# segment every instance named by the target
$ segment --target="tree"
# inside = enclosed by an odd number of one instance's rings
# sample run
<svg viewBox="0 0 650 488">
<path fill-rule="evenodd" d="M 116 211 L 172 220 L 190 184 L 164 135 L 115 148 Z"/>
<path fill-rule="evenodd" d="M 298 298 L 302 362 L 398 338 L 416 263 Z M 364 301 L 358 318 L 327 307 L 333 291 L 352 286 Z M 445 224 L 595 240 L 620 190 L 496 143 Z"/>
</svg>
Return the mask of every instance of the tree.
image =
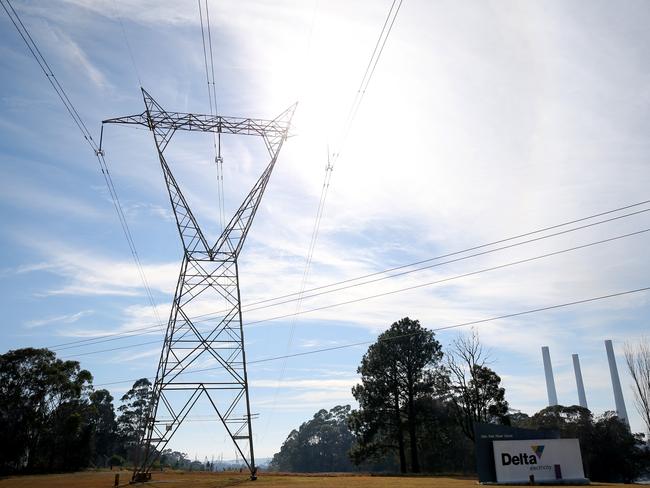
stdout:
<svg viewBox="0 0 650 488">
<path fill-rule="evenodd" d="M 508 413 L 508 420 L 509 424 L 515 427 L 523 427 L 524 424 L 530 420 L 530 416 L 524 412 L 514 409 L 510 409 Z"/>
<path fill-rule="evenodd" d="M 101 389 L 92 392 L 89 396 L 90 403 L 89 410 L 89 414 L 90 422 L 93 427 L 93 443 L 95 447 L 95 464 L 106 466 L 110 458 L 114 453 L 116 447 L 117 435 L 117 426 L 113 403 L 113 398 L 108 390 Z"/>
<path fill-rule="evenodd" d="M 122 405 L 117 409 L 120 413 L 117 422 L 117 429 L 124 456 L 128 459 L 134 452 L 144 434 L 145 418 L 148 412 L 152 396 L 152 386 L 150 381 L 146 378 L 141 378 L 135 382 L 130 390 L 121 397 Z"/>
<path fill-rule="evenodd" d="M 113 454 L 109 459 L 109 465 L 111 469 L 111 471 L 114 466 L 120 466 L 120 467 L 125 463 L 125 459 L 123 457 L 116 454 Z"/>
<path fill-rule="evenodd" d="M 298 430 L 293 429 L 283 444 L 280 451 L 275 454 L 270 464 L 270 468 L 277 471 L 304 472 L 317 472 L 350 471 L 352 467 L 348 454 L 354 439 L 347 426 L 347 420 L 351 410 L 350 405 L 337 406 L 328 411 L 324 409 L 320 410 L 308 421 L 302 424 Z"/>
<path fill-rule="evenodd" d="M 88 396 L 91 390 L 92 375 L 86 370 L 82 370 L 78 362 L 56 359 L 55 354 L 47 349 L 24 348 L 10 351 L 0 356 L 0 471 L 8 472 L 20 470 L 68 470 L 86 466 L 92 448 L 87 416 Z"/>
<path fill-rule="evenodd" d="M 164 467 L 166 466 L 175 469 L 184 469 L 186 466 L 189 467 L 191 461 L 187 457 L 187 453 L 183 453 L 178 451 L 173 451 L 170 449 L 164 449 L 161 454 L 160 459 L 160 465 Z"/>
<path fill-rule="evenodd" d="M 635 405 L 645 424 L 648 437 L 650 440 L 650 341 L 646 336 L 634 344 L 626 343 L 625 352 L 625 356 L 628 369 L 633 380 L 633 388 L 635 400 Z"/>
<path fill-rule="evenodd" d="M 453 343 L 451 352 L 447 357 L 447 367 L 449 371 L 449 381 L 448 385 L 449 397 L 454 407 L 459 424 L 467 437 L 474 441 L 474 433 L 473 426 L 474 422 L 491 423 L 508 423 L 508 404 L 505 398 L 505 389 L 500 386 L 501 378 L 492 370 L 486 366 L 487 358 L 479 339 L 478 333 L 473 329 L 469 336 L 459 336 Z"/>
<path fill-rule="evenodd" d="M 418 429 L 420 415 L 417 400 L 432 394 L 444 373 L 441 363 L 442 349 L 433 332 L 421 327 L 420 322 L 406 317 L 392 324 L 390 328 L 379 336 L 376 342 L 370 346 L 357 371 L 361 376 L 361 384 L 355 386 L 352 391 L 359 404 L 359 410 L 352 413 L 350 425 L 357 438 L 357 444 L 352 452 L 356 464 L 372 458 L 376 459 L 388 453 L 398 451 L 400 472 L 405 473 L 407 469 L 406 460 L 407 446 L 404 434 L 408 434 L 408 449 L 410 456 L 412 472 L 420 472 Z"/>
<path fill-rule="evenodd" d="M 640 434 L 633 435 L 626 424 L 620 420 L 616 413 L 610 411 L 597 418 L 593 426 L 590 442 L 588 465 L 589 478 L 597 481 L 630 483 L 647 469 L 650 465 L 648 452 L 645 448 Z"/>
<path fill-rule="evenodd" d="M 629 482 L 650 466 L 647 450 L 643 448 L 640 434 L 632 434 L 624 423 L 612 412 L 606 412 L 595 420 L 589 410 L 578 405 L 568 406 L 557 405 L 547 407 L 522 422 L 521 426 L 525 428 L 557 430 L 562 438 L 578 438 L 580 445 L 585 475 L 594 481 L 615 482 Z"/>
<path fill-rule="evenodd" d="M 34 468 L 51 472 L 60 470 L 73 471 L 88 466 L 92 460 L 93 446 L 92 426 L 88 420 L 88 407 L 87 400 L 65 402 L 53 412 L 48 422 L 41 431 L 40 447 Z"/>
<path fill-rule="evenodd" d="M 557 430 L 562 438 L 578 438 L 587 442 L 591 434 L 590 430 L 593 423 L 593 415 L 589 409 L 576 405 L 568 406 L 556 405 L 546 407 L 520 423 L 521 427 L 525 428 L 551 430 Z"/>
<path fill-rule="evenodd" d="M 419 399 L 418 409 L 421 413 L 419 440 L 421 455 L 421 462 L 423 471 L 431 473 L 463 473 L 474 472 L 475 468 L 474 453 L 474 447 L 470 440 L 465 436 L 456 419 L 455 412 L 451 403 L 440 398 L 430 396 Z"/>
</svg>

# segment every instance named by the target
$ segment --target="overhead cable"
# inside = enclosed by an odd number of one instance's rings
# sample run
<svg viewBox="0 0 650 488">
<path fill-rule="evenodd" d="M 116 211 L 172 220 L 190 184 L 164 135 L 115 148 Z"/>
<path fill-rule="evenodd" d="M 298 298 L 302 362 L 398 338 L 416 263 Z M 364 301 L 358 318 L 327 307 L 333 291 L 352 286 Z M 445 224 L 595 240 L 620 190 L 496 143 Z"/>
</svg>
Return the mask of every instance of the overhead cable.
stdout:
<svg viewBox="0 0 650 488">
<path fill-rule="evenodd" d="M 463 322 L 435 328 L 427 329 L 429 331 L 437 332 L 465 327 L 475 325 L 479 325 L 500 320 L 564 308 L 633 294 L 650 291 L 650 286 L 618 292 L 541 307 L 492 317 Z M 420 333 L 410 333 L 383 339 L 379 339 L 363 341 L 316 349 L 290 354 L 289 357 L 299 357 L 372 344 L 379 341 L 388 341 L 417 335 Z M 286 356 L 273 356 L 250 361 L 246 364 L 260 364 L 279 360 L 286 359 Z M 137 379 L 126 379 L 98 384 L 93 386 L 107 386 L 137 381 Z M 214 368 L 207 368 L 185 371 L 179 374 L 187 374 L 222 369 L 219 367 Z"/>
<path fill-rule="evenodd" d="M 430 258 L 372 273 L 324 285 L 306 290 L 308 292 L 327 289 L 342 284 L 350 283 L 371 277 L 376 276 L 445 258 L 458 255 L 471 251 L 529 236 L 575 223 L 583 222 L 587 220 L 650 203 L 648 200 L 577 219 L 491 242 L 447 253 Z M 149 330 L 158 327 L 158 323 L 114 333 L 107 334 L 56 344 L 49 347 L 62 349 L 66 346 L 76 344 L 106 342 L 101 339 L 124 336 L 124 338 L 143 334 L 137 334 L 137 332 Z M 629 213 L 591 223 L 531 240 L 524 241 L 505 248 L 521 245 L 576 231 L 648 212 L 650 209 L 642 209 L 642 210 Z M 244 311 L 257 310 L 261 307 L 252 308 L 252 306 L 278 300 L 297 295 L 297 293 L 292 293 L 251 303 L 244 306 Z M 193 320 L 198 321 L 203 318 L 211 320 L 217 315 L 226 311 L 216 311 L 189 317 Z M 478 254 L 481 255 L 505 249 L 499 248 Z M 355 286 L 361 286 L 370 282 L 363 282 Z M 388 277 L 402 276 L 400 274 L 393 274 Z M 424 267 L 417 270 L 429 269 Z"/>
<path fill-rule="evenodd" d="M 345 301 L 313 308 L 292 313 L 247 322 L 245 325 L 249 327 L 254 325 L 310 313 L 352 304 L 413 290 L 431 286 L 460 279 L 510 267 L 586 248 L 650 232 L 650 228 L 593 242 L 586 244 L 544 254 L 470 272 L 439 279 L 434 281 L 414 285 Z M 82 354 L 76 354 L 79 356 L 100 353 L 152 344 L 160 341 L 151 341 L 149 342 L 139 343 L 107 349 L 87 352 Z M 135 335 L 145 335 L 155 332 L 151 331 Z M 197 320 L 192 323 L 200 322 L 203 320 Z M 94 345 L 88 344 L 83 346 Z M 58 350 L 66 349 L 65 347 Z"/>
<path fill-rule="evenodd" d="M 80 115 L 43 55 L 18 14 L 9 0 L 0 0 L 4 9 L 32 55 L 38 64 L 86 141 L 93 151 L 97 159 L 115 209 L 126 240 L 129 247 L 139 275 L 156 319 L 162 329 L 162 322 L 159 317 L 155 301 L 140 259 L 120 201 L 101 147 L 101 142 L 98 146 Z"/>
<path fill-rule="evenodd" d="M 203 11 L 201 0 L 197 0 L 199 9 L 203 52 L 210 112 L 211 117 L 218 115 L 218 109 L 216 89 L 216 82 L 214 68 L 214 60 L 208 1 L 204 0 L 205 10 L 205 18 L 207 25 L 207 29 L 208 47 L 206 47 L 206 40 Z M 217 179 L 217 194 L 219 210 L 220 231 L 223 231 L 225 224 L 225 207 L 223 172 L 223 159 L 221 155 L 221 133 L 215 134 L 213 131 L 212 135 Z M 209 51 L 210 62 L 208 66 L 208 53 Z"/>
<path fill-rule="evenodd" d="M 303 295 L 311 269 L 314 253 L 332 177 L 335 162 L 339 158 L 349 134 L 355 117 L 377 65 L 402 3 L 402 0 L 393 0 L 379 36 L 374 48 L 349 112 L 344 123 L 344 129 L 338 149 L 335 155 L 331 155 L 328 146 L 327 163 L 324 179 L 307 255 L 299 292 L 293 317 L 297 316 L 301 311 Z M 292 347 L 296 325 L 294 319 L 291 323 L 286 350 L 288 354 Z M 272 410 L 274 410 L 277 399 L 277 393 L 286 368 L 286 361 L 282 366 L 278 381 L 278 385 L 275 389 Z M 264 431 L 268 430 L 270 419 Z"/>
</svg>

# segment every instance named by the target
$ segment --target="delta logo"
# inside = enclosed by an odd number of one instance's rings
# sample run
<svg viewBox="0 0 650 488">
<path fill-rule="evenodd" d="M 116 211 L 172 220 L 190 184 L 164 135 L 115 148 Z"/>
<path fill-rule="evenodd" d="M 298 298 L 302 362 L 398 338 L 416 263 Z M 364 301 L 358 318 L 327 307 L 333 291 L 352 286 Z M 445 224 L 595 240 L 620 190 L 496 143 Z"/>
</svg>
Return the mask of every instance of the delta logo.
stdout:
<svg viewBox="0 0 650 488">
<path fill-rule="evenodd" d="M 503 453 L 501 454 L 502 462 L 502 466 L 515 465 L 536 465 L 541 458 L 544 450 L 544 445 L 532 445 L 531 448 L 533 454 L 521 453 L 517 454 Z"/>
<path fill-rule="evenodd" d="M 544 445 L 534 445 L 530 447 L 532 448 L 531 449 L 537 458 L 537 460 L 540 460 L 542 456 L 544 449 Z"/>
</svg>

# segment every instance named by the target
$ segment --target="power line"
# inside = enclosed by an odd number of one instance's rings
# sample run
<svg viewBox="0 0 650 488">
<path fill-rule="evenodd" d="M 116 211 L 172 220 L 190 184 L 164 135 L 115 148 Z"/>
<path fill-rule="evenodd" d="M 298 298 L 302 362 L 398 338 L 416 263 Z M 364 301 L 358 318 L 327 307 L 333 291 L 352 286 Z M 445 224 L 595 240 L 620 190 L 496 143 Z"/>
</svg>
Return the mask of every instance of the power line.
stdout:
<svg viewBox="0 0 650 488">
<path fill-rule="evenodd" d="M 446 326 L 429 329 L 434 332 L 442 331 L 476 325 L 511 318 L 547 311 L 603 300 L 646 291 L 650 291 L 650 286 L 641 288 L 594 297 L 537 308 L 488 318 L 464 322 Z M 378 341 L 362 341 L 360 342 L 352 343 L 293 354 L 291 357 L 295 357 L 308 355 L 363 345 L 371 344 Z M 279 357 L 272 357 L 251 361 L 248 364 L 255 364 L 273 361 L 280 359 Z M 417 333 L 411 333 L 384 339 L 385 341 L 418 335 Z"/>
<path fill-rule="evenodd" d="M 216 81 L 214 69 L 214 61 L 209 12 L 208 1 L 205 0 L 205 15 L 207 26 L 208 47 L 206 47 L 206 38 L 201 0 L 197 0 L 199 9 L 203 52 L 210 112 L 211 117 L 218 114 L 218 110 L 216 90 Z M 216 169 L 217 175 L 217 185 L 220 226 L 222 232 L 225 224 L 225 204 L 223 178 L 223 160 L 221 154 L 221 133 L 215 134 L 213 131 L 212 135 Z M 208 51 L 210 56 L 210 69 L 208 66 Z"/>
<path fill-rule="evenodd" d="M 619 297 L 637 293 L 650 291 L 650 286 L 593 297 L 517 312 L 470 321 L 429 329 L 430 331 L 437 332 L 480 324 L 547 311 Z M 417 333 L 411 333 L 384 339 L 378 339 L 371 341 L 362 341 L 306 351 L 299 353 L 294 353 L 289 355 L 269 357 L 251 361 L 247 364 L 256 364 L 265 363 L 290 358 L 310 355 L 372 344 L 380 340 L 385 341 L 399 339 L 419 334 Z M 128 379 L 98 384 L 93 386 L 107 386 L 125 383 L 130 383 L 138 379 Z M 213 370 L 221 368 L 204 368 L 184 372 L 180 374 L 188 374 Z"/>
<path fill-rule="evenodd" d="M 358 298 L 292 313 L 248 322 L 244 325 L 249 326 L 295 316 L 351 304 L 413 290 L 468 277 L 506 268 L 582 249 L 650 232 L 650 228 L 634 232 L 605 239 L 586 244 L 544 254 L 478 270 L 437 280 L 388 291 L 368 296 Z M 148 341 L 150 342 L 139 343 L 107 349 L 92 351 L 75 355 L 77 356 L 95 354 L 141 346 L 159 342 L 160 341 Z M 142 335 L 153 333 L 152 331 L 141 334 Z"/>
<path fill-rule="evenodd" d="M 341 142 L 341 146 L 333 159 L 338 159 L 352 124 L 373 74 L 401 6 L 403 0 L 393 0 L 389 11 L 382 27 L 379 38 L 378 38 L 363 76 L 358 90 L 347 117 L 345 124 L 344 134 Z M 300 288 L 297 308 L 300 309 L 301 296 L 304 292 L 304 288 L 309 274 L 321 223 L 335 161 L 330 159 L 329 148 L 328 150 L 328 159 L 316 217 L 310 241 L 310 243 Z"/>
<path fill-rule="evenodd" d="M 355 118 L 385 45 L 401 6 L 403 0 L 393 0 L 379 36 L 376 43 L 356 94 L 345 121 L 343 133 L 338 151 L 331 156 L 328 147 L 327 162 L 325 170 L 325 175 L 314 225 L 312 231 L 305 269 L 303 273 L 301 288 L 297 295 L 302 295 L 308 274 L 312 263 L 315 246 L 317 240 L 335 163 L 341 154 Z"/>
<path fill-rule="evenodd" d="M 161 339 L 158 340 L 145 342 L 140 343 L 122 346 L 106 349 L 101 350 L 75 354 L 75 357 L 82 356 L 90 355 L 99 353 L 110 352 L 120 350 L 147 345 L 155 344 L 159 344 L 161 341 Z"/>
<path fill-rule="evenodd" d="M 92 342 L 77 344 L 72 344 L 66 345 L 62 347 L 49 347 L 49 349 L 59 352 L 60 351 L 79 348 L 82 347 L 86 347 L 99 344 L 132 338 L 161 332 L 159 329 L 158 324 L 153 325 L 141 329 L 147 330 L 144 332 L 136 333 L 124 335 L 120 333 L 109 334 L 110 338 L 95 340 Z"/>
<path fill-rule="evenodd" d="M 94 151 L 98 148 L 88 129 L 60 83 L 56 77 L 18 14 L 13 7 L 9 0 L 0 0 L 4 9 L 32 55 L 42 70 L 68 112 L 70 116 L 81 132 L 84 138 Z"/>
<path fill-rule="evenodd" d="M 147 296 L 156 318 L 162 329 L 162 324 L 157 309 L 147 278 L 138 255 L 136 247 L 106 161 L 101 146 L 101 138 L 98 146 L 80 115 L 64 89 L 60 83 L 18 14 L 9 0 L 0 0 L 4 9 L 32 55 L 38 64 L 86 141 L 93 151 L 97 159 L 125 237 Z"/>
<path fill-rule="evenodd" d="M 641 202 L 625 206 L 547 227 L 486 243 L 470 247 L 425 259 L 367 274 L 312 288 L 304 291 L 306 293 L 360 280 L 419 265 L 496 245 L 552 230 L 573 224 L 582 222 L 628 209 L 644 205 L 649 204 L 650 200 L 646 200 Z M 636 215 L 650 211 L 650 209 L 643 210 L 634 212 L 613 218 L 604 220 L 587 225 L 578 227 L 565 232 L 556 233 L 548 235 L 536 240 L 540 240 L 606 223 Z M 292 293 L 249 303 L 244 307 L 249 307 L 298 295 L 298 291 Z M 521 244 L 535 241 L 534 240 L 522 242 Z"/>
<path fill-rule="evenodd" d="M 376 278 L 359 283 L 348 284 L 340 287 L 323 291 L 305 296 L 303 293 L 301 300 L 307 299 L 327 294 L 341 291 L 358 286 L 365 285 L 426 270 L 488 254 L 516 247 L 520 245 L 527 244 L 551 237 L 553 237 L 589 227 L 606 222 L 610 222 L 617 219 L 650 211 L 649 209 L 632 213 L 624 216 L 616 217 L 602 221 L 559 232 L 546 236 L 536 238 L 472 254 L 432 264 L 409 270 L 403 271 L 393 274 Z M 294 301 L 292 298 L 287 300 L 276 302 L 270 305 L 261 306 L 256 308 L 246 308 L 247 312 L 254 311 L 280 305 Z"/>
<path fill-rule="evenodd" d="M 595 242 L 529 258 L 500 265 L 443 279 L 393 290 L 359 298 L 319 307 L 313 308 L 299 312 L 302 314 L 310 313 L 369 300 L 429 286 L 440 283 L 454 280 L 521 264 L 577 250 L 612 241 L 645 233 L 650 231 L 650 229 L 644 229 L 639 231 Z M 291 316 L 290 314 L 283 315 L 247 322 L 246 326 L 282 319 Z"/>
<path fill-rule="evenodd" d="M 342 151 L 353 123 L 377 64 L 401 6 L 403 0 L 394 0 L 387 15 L 356 94 L 345 122 L 343 133 L 337 153 L 331 157 L 328 146 L 327 163 L 316 216 L 313 228 L 299 292 L 293 317 L 297 316 L 301 310 L 304 291 L 311 268 L 315 247 L 317 240 L 335 163 Z M 282 366 L 278 381 L 278 385 L 275 389 L 271 411 L 274 411 L 277 399 L 277 391 L 284 375 L 286 362 Z M 292 320 L 286 349 L 287 353 L 291 350 L 295 332 L 295 320 Z M 271 418 L 269 417 L 265 430 L 269 427 Z"/>
<path fill-rule="evenodd" d="M 225 207 L 224 177 L 223 164 L 223 159 L 221 153 L 221 133 L 217 133 L 217 153 L 215 161 L 216 162 L 217 170 L 218 196 L 220 201 L 221 223 L 222 230 L 226 226 Z M 205 4 L 210 52 L 212 81 L 212 86 L 215 116 L 218 115 L 218 110 L 216 88 L 216 80 L 214 70 L 214 61 L 210 22 L 210 16 L 208 8 L 208 0 L 205 0 Z M 213 141 L 214 139 L 214 132 L 213 134 Z"/>
<path fill-rule="evenodd" d="M 353 103 L 345 123 L 346 132 L 343 138 L 345 140 L 352 123 L 354 116 L 360 105 L 366 89 L 371 79 L 402 3 L 402 0 L 394 0 L 392 4 L 372 53 Z M 206 17 L 208 36 L 212 81 L 209 73 L 203 16 L 201 4 L 201 0 L 197 0 L 199 9 L 206 78 L 208 89 L 210 112 L 213 116 L 217 110 L 217 102 L 215 84 L 214 63 L 208 5 L 207 0 L 205 0 Z M 300 295 L 303 293 L 313 256 L 315 245 L 317 239 L 332 172 L 333 165 L 329 160 L 329 150 L 328 153 L 328 163 L 326 169 L 326 173 L 316 218 L 310 242 L 306 265 L 304 269 Z M 217 164 L 217 175 L 219 190 L 219 200 L 221 224 L 223 228 L 224 218 L 223 183 L 223 169 L 220 148 L 220 139 L 218 145 L 214 140 L 215 160 Z M 137 74 L 137 67 L 120 17 L 124 37 Z M 92 146 L 97 154 L 98 150 L 103 161 L 103 154 L 100 148 Z M 116 207 L 121 222 L 123 221 L 121 209 Z M 130 239 L 130 231 L 124 231 L 128 242 Z M 301 299 L 298 299 L 297 311 L 299 311 Z M 144 277 L 145 289 L 149 289 Z M 341 149 L 336 154 L 337 159 L 340 154 Z M 106 170 L 109 180 L 111 174 Z M 110 191 L 113 182 L 108 186 Z M 213 99 L 214 101 L 214 114 L 213 111 Z M 115 200 L 118 196 L 115 192 Z"/>
<path fill-rule="evenodd" d="M 650 200 L 629 205 L 607 211 L 529 232 L 456 251 L 451 252 L 423 260 L 356 277 L 313 288 L 304 292 L 317 291 L 379 275 L 413 266 L 430 262 L 448 257 L 454 256 L 474 250 L 482 249 L 494 245 L 533 235 L 575 223 L 583 222 L 600 216 L 609 215 L 613 213 L 650 203 Z M 138 332 L 155 328 L 159 324 L 154 324 L 119 332 L 57 344 L 49 347 L 67 349 L 63 346 L 76 344 L 108 342 L 101 339 L 124 336 L 123 338 L 148 334 L 136 334 Z M 645 209 L 594 222 L 581 226 L 504 247 L 508 248 L 529 243 L 610 222 L 650 211 L 650 209 Z M 271 302 L 298 295 L 297 292 L 277 297 L 254 302 L 244 307 L 245 311 L 258 310 L 263 307 L 249 308 L 255 305 Z M 200 319 L 208 316 L 210 321 L 213 316 L 224 311 L 201 314 L 191 317 L 191 319 Z M 481 255 L 504 249 L 503 247 L 476 254 Z M 359 283 L 356 287 L 375 281 Z M 387 276 L 389 277 L 401 276 L 401 273 Z M 417 269 L 419 270 L 429 269 L 429 266 Z M 318 295 L 311 294 L 310 298 Z M 452 260 L 453 263 L 459 260 Z"/>
<path fill-rule="evenodd" d="M 138 81 L 139 87 L 142 87 L 142 81 L 140 75 L 130 42 L 129 42 L 123 20 L 115 3 L 113 0 L 113 6 L 114 10 L 119 22 L 124 40 L 128 51 L 130 56 L 131 61 L 136 77 Z"/>
<path fill-rule="evenodd" d="M 383 52 L 402 4 L 402 0 L 393 0 L 379 36 L 377 40 L 371 56 L 354 99 L 349 110 L 345 123 L 340 143 L 337 151 L 333 156 L 334 163 L 339 158 L 347 141 L 350 132 L 358 111 L 374 73 L 380 58 Z"/>
</svg>

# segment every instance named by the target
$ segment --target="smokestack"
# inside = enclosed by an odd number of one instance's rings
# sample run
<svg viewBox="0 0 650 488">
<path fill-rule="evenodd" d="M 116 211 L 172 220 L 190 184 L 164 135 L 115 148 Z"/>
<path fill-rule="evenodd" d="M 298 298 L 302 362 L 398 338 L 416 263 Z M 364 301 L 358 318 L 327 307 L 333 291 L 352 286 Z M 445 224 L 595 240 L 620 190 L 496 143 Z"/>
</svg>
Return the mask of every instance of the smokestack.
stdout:
<svg viewBox="0 0 650 488">
<path fill-rule="evenodd" d="M 587 403 L 583 381 L 578 354 L 572 354 L 573 363 L 575 375 L 578 394 L 579 404 L 581 407 L 588 408 Z"/>
<path fill-rule="evenodd" d="M 612 341 L 610 340 L 605 340 L 605 346 L 609 363 L 610 373 L 615 401 L 616 411 L 619 418 L 621 420 L 629 427 L 629 422 L 623 396 L 613 348 Z"/>
<path fill-rule="evenodd" d="M 546 381 L 547 390 L 549 406 L 553 406 L 558 404 L 553 374 L 549 350 L 548 346 L 542 346 L 542 352 Z"/>
</svg>

